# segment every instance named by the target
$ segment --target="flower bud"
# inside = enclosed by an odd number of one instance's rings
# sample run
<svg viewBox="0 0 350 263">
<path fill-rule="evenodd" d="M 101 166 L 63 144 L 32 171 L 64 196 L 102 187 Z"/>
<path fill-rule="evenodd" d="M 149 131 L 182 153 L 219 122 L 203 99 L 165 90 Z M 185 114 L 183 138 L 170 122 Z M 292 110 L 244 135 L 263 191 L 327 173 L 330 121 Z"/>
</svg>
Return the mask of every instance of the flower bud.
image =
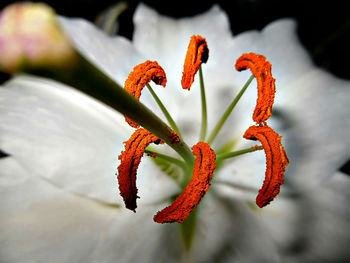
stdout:
<svg viewBox="0 0 350 263">
<path fill-rule="evenodd" d="M 75 51 L 61 29 L 54 10 L 45 4 L 41 3 L 31 3 L 16 3 L 8 6 L 0 12 L 0 70 L 9 73 L 14 73 L 17 71 L 24 71 L 27 69 L 47 67 L 61 67 L 72 62 L 76 55 Z"/>
</svg>

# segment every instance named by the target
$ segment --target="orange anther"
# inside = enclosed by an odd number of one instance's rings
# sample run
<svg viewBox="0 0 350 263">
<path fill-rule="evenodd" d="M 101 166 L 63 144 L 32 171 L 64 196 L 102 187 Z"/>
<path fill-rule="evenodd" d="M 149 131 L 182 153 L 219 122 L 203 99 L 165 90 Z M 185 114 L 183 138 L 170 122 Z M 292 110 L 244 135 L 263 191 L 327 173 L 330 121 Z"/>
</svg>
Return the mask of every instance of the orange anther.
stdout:
<svg viewBox="0 0 350 263">
<path fill-rule="evenodd" d="M 193 172 L 193 177 L 184 190 L 171 205 L 158 212 L 154 217 L 154 221 L 158 223 L 166 223 L 177 222 L 181 223 L 188 217 L 190 213 L 199 203 L 204 195 L 208 191 L 213 174 L 216 167 L 215 158 L 216 160 L 216 155 L 214 151 L 208 144 L 203 142 L 200 142 L 195 145 L 192 148 L 193 153 L 196 157 Z"/>
<path fill-rule="evenodd" d="M 171 135 L 170 139 L 172 144 L 177 143 L 179 143 L 181 140 L 177 132 L 176 132 L 172 130 L 171 133 Z"/>
<path fill-rule="evenodd" d="M 161 68 L 156 61 L 148 61 L 145 62 L 134 67 L 133 71 L 129 75 L 124 85 L 125 90 L 134 96 L 135 98 L 139 100 L 142 90 L 151 80 L 157 84 L 165 87 L 167 82 L 166 75 L 162 67 Z M 129 125 L 135 128 L 139 128 L 139 124 L 126 117 L 125 118 Z"/>
<path fill-rule="evenodd" d="M 208 59 L 209 53 L 208 45 L 207 44 L 206 39 L 198 35 L 196 37 L 194 34 L 191 38 L 186 55 L 184 64 L 184 68 L 182 77 L 182 81 L 181 81 L 183 89 L 188 89 L 189 91 L 194 79 L 195 75 L 199 69 L 202 63 L 206 63 Z"/>
<path fill-rule="evenodd" d="M 289 161 L 285 151 L 281 143 L 281 136 L 280 136 L 268 126 L 264 125 L 265 126 L 252 126 L 248 128 L 243 136 L 244 138 L 252 140 L 258 140 L 261 142 L 265 152 L 266 158 L 266 168 L 265 179 L 262 187 L 259 191 L 259 193 L 256 199 L 256 202 L 259 207 L 263 207 L 270 203 L 280 191 L 280 185 L 283 184 L 285 168 L 289 163 Z"/>
<path fill-rule="evenodd" d="M 119 157 L 121 162 L 118 168 L 118 178 L 120 194 L 123 197 L 126 207 L 127 208 L 135 212 L 136 206 L 136 199 L 139 198 L 137 195 L 136 178 L 137 170 L 146 147 L 152 142 L 158 144 L 163 142 L 157 137 L 145 129 L 142 128 L 135 131 L 132 135 L 129 140 L 125 142 L 125 151 L 123 151 Z"/>
<path fill-rule="evenodd" d="M 275 80 L 272 76 L 271 71 L 271 65 L 264 56 L 253 53 L 249 53 L 247 54 L 243 54 L 237 61 L 235 66 L 238 71 L 245 70 L 249 68 L 254 75 L 258 83 L 257 87 L 258 91 L 257 103 L 253 115 L 253 119 L 256 123 L 260 124 L 266 121 L 272 114 L 272 106 L 274 102 L 275 90 Z"/>
</svg>

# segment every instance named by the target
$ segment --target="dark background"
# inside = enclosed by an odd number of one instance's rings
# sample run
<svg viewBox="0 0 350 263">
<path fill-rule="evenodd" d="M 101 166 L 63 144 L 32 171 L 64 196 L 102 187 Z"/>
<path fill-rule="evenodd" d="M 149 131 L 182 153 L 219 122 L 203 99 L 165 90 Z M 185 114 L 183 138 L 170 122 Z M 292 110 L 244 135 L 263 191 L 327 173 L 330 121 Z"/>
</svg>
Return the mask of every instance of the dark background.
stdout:
<svg viewBox="0 0 350 263">
<path fill-rule="evenodd" d="M 291 17 L 297 20 L 298 24 L 298 34 L 301 41 L 317 65 L 329 71 L 340 78 L 350 79 L 350 16 L 348 10 L 348 1 L 312 1 L 259 0 L 210 1 L 162 1 L 146 0 L 141 1 L 152 7 L 162 14 L 175 17 L 191 16 L 205 11 L 211 7 L 215 3 L 219 4 L 229 15 L 231 22 L 231 28 L 234 35 L 250 29 L 261 29 L 270 22 L 279 18 L 286 17 Z M 61 15 L 73 17 L 81 17 L 93 21 L 99 13 L 109 6 L 119 0 L 48 0 L 44 1 L 50 5 Z M 127 1 L 129 7 L 120 17 L 120 28 L 118 33 L 131 39 L 133 30 L 132 16 L 137 5 L 140 1 Z M 0 0 L 0 9 L 7 5 L 16 1 Z M 349 162 L 339 169 L 349 174 L 350 162 Z M 8 78 L 5 74 L 0 74 L 0 83 Z"/>
<path fill-rule="evenodd" d="M 257 0 L 207 1 L 163 1 L 145 0 L 144 2 L 157 10 L 163 14 L 174 17 L 178 17 L 189 16 L 204 12 L 211 7 L 214 3 L 218 3 L 230 16 L 232 33 L 236 34 L 251 29 L 260 29 L 273 20 L 283 17 L 294 17 L 298 22 L 298 33 L 302 43 L 308 50 L 317 65 L 327 69 L 339 77 L 350 79 L 350 68 L 349 64 L 350 54 L 350 16 L 348 10 L 347 1 L 311 1 Z M 67 16 L 83 17 L 89 20 L 93 21 L 97 15 L 107 7 L 119 0 L 46 0 L 45 2 L 52 6 L 59 14 Z M 134 11 L 139 1 L 127 1 L 129 8 L 121 15 L 120 22 L 120 34 L 131 38 L 133 28 L 131 19 Z M 0 0 L 0 9 L 10 3 L 16 1 L 4 0 Z"/>
</svg>

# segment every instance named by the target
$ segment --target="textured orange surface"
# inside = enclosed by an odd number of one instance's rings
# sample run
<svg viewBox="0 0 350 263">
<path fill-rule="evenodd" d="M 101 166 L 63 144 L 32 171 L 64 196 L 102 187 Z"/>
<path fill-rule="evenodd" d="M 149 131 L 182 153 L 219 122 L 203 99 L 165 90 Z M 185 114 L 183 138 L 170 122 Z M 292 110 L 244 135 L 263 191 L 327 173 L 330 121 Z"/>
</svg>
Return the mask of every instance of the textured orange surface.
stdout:
<svg viewBox="0 0 350 263">
<path fill-rule="evenodd" d="M 179 143 L 181 140 L 179 136 L 176 132 L 172 130 L 171 133 L 171 135 L 170 139 L 172 144 L 177 143 Z"/>
<path fill-rule="evenodd" d="M 280 186 L 284 181 L 283 177 L 284 177 L 285 168 L 289 163 L 289 161 L 285 151 L 281 143 L 281 136 L 280 136 L 268 126 L 267 125 L 263 126 L 253 126 L 249 127 L 243 136 L 244 138 L 252 140 L 258 140 L 261 142 L 265 152 L 266 158 L 266 168 L 265 179 L 262 187 L 259 191 L 259 193 L 256 199 L 256 202 L 259 207 L 263 207 L 270 203 L 276 196 L 280 191 Z"/>
<path fill-rule="evenodd" d="M 184 64 L 184 68 L 181 82 L 183 89 L 188 89 L 189 91 L 194 79 L 195 75 L 199 69 L 202 63 L 206 63 L 208 59 L 209 54 L 209 50 L 206 41 L 206 39 L 198 35 L 196 37 L 194 34 L 191 38 L 187 51 Z"/>
<path fill-rule="evenodd" d="M 166 75 L 162 67 L 155 61 L 149 61 L 149 60 L 145 62 L 134 67 L 133 71 L 129 75 L 124 85 L 125 90 L 131 94 L 137 99 L 139 100 L 142 90 L 151 80 L 155 83 L 164 87 L 165 87 L 167 82 Z M 135 128 L 139 128 L 139 124 L 126 117 L 125 118 L 129 125 Z"/>
<path fill-rule="evenodd" d="M 135 131 L 132 135 L 129 140 L 125 142 L 125 151 L 123 151 L 119 157 L 121 162 L 118 168 L 118 179 L 120 194 L 123 197 L 126 207 L 127 208 L 135 212 L 136 206 L 136 199 L 138 198 L 137 193 L 136 180 L 137 170 L 146 147 L 152 142 L 158 144 L 163 142 L 157 137 L 145 129 L 142 128 Z"/>
<path fill-rule="evenodd" d="M 213 174 L 216 167 L 215 158 L 216 160 L 216 155 L 214 151 L 208 144 L 203 142 L 200 142 L 195 145 L 192 148 L 193 153 L 196 157 L 193 172 L 193 177 L 184 190 L 171 205 L 165 208 L 159 212 L 154 216 L 154 221 L 158 223 L 168 223 L 177 222 L 181 223 L 188 217 L 190 213 L 198 204 L 207 191 L 208 191 Z"/>
<path fill-rule="evenodd" d="M 257 103 L 253 115 L 253 120 L 259 124 L 265 122 L 272 114 L 272 106 L 274 102 L 275 90 L 275 80 L 272 76 L 271 71 L 271 64 L 266 59 L 263 55 L 259 55 L 254 53 L 247 53 L 249 54 L 244 54 L 239 58 L 237 59 L 235 67 L 239 71 L 245 70 L 249 68 L 254 75 L 257 81 L 257 86 L 258 92 Z"/>
</svg>

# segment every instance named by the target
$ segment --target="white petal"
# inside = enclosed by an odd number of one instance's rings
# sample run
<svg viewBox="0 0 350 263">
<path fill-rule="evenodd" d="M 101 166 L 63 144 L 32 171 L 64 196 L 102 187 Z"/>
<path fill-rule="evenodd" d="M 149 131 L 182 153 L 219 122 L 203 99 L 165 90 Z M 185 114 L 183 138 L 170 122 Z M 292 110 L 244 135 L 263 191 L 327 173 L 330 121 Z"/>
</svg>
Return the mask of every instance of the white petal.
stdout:
<svg viewBox="0 0 350 263">
<path fill-rule="evenodd" d="M 138 53 L 129 40 L 120 36 L 111 37 L 105 34 L 105 33 L 89 22 L 82 19 L 73 19 L 62 17 L 60 17 L 60 22 L 65 32 L 70 38 L 75 48 L 85 57 L 114 80 L 120 85 L 123 86 L 126 79 L 134 66 L 144 61 L 144 58 Z"/>
<path fill-rule="evenodd" d="M 350 253 L 348 246 L 350 239 L 350 233 L 348 230 L 350 226 L 350 208 L 348 204 L 349 196 L 350 179 L 347 175 L 337 172 L 330 177 L 319 187 L 315 187 L 313 190 L 306 193 L 305 200 L 303 204 L 303 208 L 308 211 L 306 219 L 309 223 L 309 227 L 305 227 L 303 228 L 306 233 L 309 249 L 314 252 L 312 256 L 320 261 L 321 260 L 344 262 L 349 259 Z M 303 255 L 306 257 L 310 257 L 306 250 Z"/>
<path fill-rule="evenodd" d="M 178 67 L 175 71 L 181 73 L 190 37 L 195 34 L 199 34 L 204 36 L 208 42 L 213 42 L 217 39 L 225 39 L 231 36 L 228 18 L 224 12 L 216 5 L 206 13 L 189 18 L 173 19 L 159 14 L 155 11 L 143 4 L 140 4 L 135 12 L 134 19 L 135 28 L 134 32 L 133 41 L 136 47 L 142 54 L 154 59 L 159 60 L 159 64 L 163 65 L 168 73 L 168 68 L 172 72 L 171 62 L 175 62 Z M 181 79 L 177 79 L 177 82 L 180 83 Z M 171 76 L 173 79 L 175 76 Z"/>
<path fill-rule="evenodd" d="M 225 262 L 256 262 L 261 261 L 278 262 L 279 257 L 276 244 L 271 238 L 267 230 L 261 222 L 259 218 L 255 217 L 250 208 L 243 202 L 229 198 L 221 193 L 216 191 L 217 189 L 212 188 L 210 194 L 206 195 L 199 206 L 198 217 L 198 227 L 194 242 L 194 253 L 199 262 L 216 262 L 218 258 Z"/>
<path fill-rule="evenodd" d="M 314 262 L 326 260 L 342 262 L 349 257 L 348 245 L 350 238 L 350 232 L 345 230 L 349 228 L 349 207 L 347 204 L 349 196 L 349 189 L 350 179 L 346 175 L 339 173 L 335 173 L 327 180 L 315 187 L 304 186 L 300 185 L 289 185 L 289 193 L 284 191 L 270 204 L 262 209 L 256 207 L 250 216 L 256 217 L 261 227 L 266 230 L 266 235 L 271 238 L 270 242 L 275 245 L 278 252 L 283 259 L 278 262 L 304 262 L 308 260 Z M 215 189 L 219 189 L 221 195 L 231 198 L 236 198 L 237 194 L 234 189 L 231 189 L 231 193 L 224 188 L 216 185 Z"/>
<path fill-rule="evenodd" d="M 211 194 L 207 194 L 199 206 L 193 246 L 189 254 L 184 250 L 182 237 L 179 224 L 155 224 L 152 219 L 158 208 L 141 206 L 136 214 L 125 212 L 119 217 L 115 218 L 115 224 L 110 226 L 109 231 L 106 231 L 105 241 L 101 242 L 92 255 L 92 262 L 181 262 L 186 262 L 186 258 L 196 262 L 213 262 L 219 257 L 229 260 L 242 260 L 246 262 L 264 258 L 276 258 L 275 244 L 264 234 L 265 229 L 261 228 L 261 224 L 253 216 L 244 204 L 221 197 L 215 197 Z M 160 204 L 158 210 L 162 209 L 167 204 Z"/>
<path fill-rule="evenodd" d="M 124 121 L 124 117 L 83 94 L 59 83 L 40 78 L 28 77 L 20 77 L 11 81 L 0 89 L 0 114 L 2 122 L 0 148 L 16 158 L 29 173 L 37 174 L 57 185 L 64 188 L 105 202 L 122 204 L 115 174 L 119 163 L 118 156 L 124 148 L 123 141 L 127 140 L 133 131 Z M 168 196 L 171 189 L 176 190 L 176 185 L 149 160 L 145 157 L 140 166 L 137 186 L 140 190 L 141 202 L 152 202 Z"/>
<path fill-rule="evenodd" d="M 110 225 L 104 235 L 104 239 L 98 244 L 89 258 L 89 262 L 99 262 L 103 263 L 116 262 L 152 262 L 157 256 L 159 250 L 158 247 L 160 245 L 166 247 L 161 241 L 162 236 L 165 235 L 163 226 L 153 222 L 153 215 L 156 213 L 155 206 L 142 206 L 138 208 L 136 214 L 126 209 L 121 210 L 121 215 L 115 218 L 113 224 Z"/>
<path fill-rule="evenodd" d="M 268 234 L 278 247 L 281 254 L 286 254 L 286 251 L 292 250 L 294 246 L 301 245 L 302 239 L 304 232 L 303 226 L 306 212 L 300 206 L 303 200 L 295 195 L 288 195 L 280 195 L 270 204 L 262 209 L 257 207 L 252 211 Z"/>
<path fill-rule="evenodd" d="M 108 226 L 118 210 L 70 193 L 60 189 L 47 182 L 40 180 L 34 174 L 28 174 L 28 170 L 20 165 L 18 161 L 11 157 L 0 159 L 1 172 L 0 191 L 0 253 L 2 262 L 85 262 L 90 252 L 96 245 L 103 234 L 104 229 Z"/>
<path fill-rule="evenodd" d="M 257 194 L 259 189 L 262 187 L 265 176 L 266 165 L 266 161 L 264 151 L 258 151 L 253 153 L 249 153 L 235 158 L 226 160 L 226 161 L 222 168 L 216 172 L 213 182 L 215 183 L 217 181 L 219 186 L 222 192 L 229 193 L 232 199 L 233 198 L 240 200 L 246 200 L 251 202 L 255 202 L 255 198 Z M 250 144 L 251 147 L 255 144 Z"/>
<path fill-rule="evenodd" d="M 350 81 L 338 79 L 328 73 L 321 70 L 314 70 L 303 77 L 290 84 L 290 88 L 294 92 L 289 92 L 288 97 L 284 98 L 280 107 L 281 109 L 286 111 L 290 120 L 290 127 L 285 133 L 286 149 L 290 151 L 290 171 L 293 172 L 293 178 L 306 185 L 311 184 L 318 183 L 335 172 L 348 158 L 350 154 L 350 139 L 348 135 L 350 126 L 348 101 L 350 97 Z"/>
<path fill-rule="evenodd" d="M 350 255 L 348 248 L 348 244 L 350 240 L 349 223 L 350 210 L 348 205 L 350 180 L 346 175 L 339 173 L 335 173 L 321 184 L 314 188 L 300 186 L 296 187 L 295 195 L 291 199 L 294 203 L 294 209 L 285 209 L 284 215 L 282 207 L 279 207 L 279 213 L 269 208 L 262 211 L 262 216 L 271 230 L 275 229 L 280 224 L 280 220 L 284 220 L 291 224 L 290 229 L 292 238 L 289 243 L 289 253 L 287 262 L 316 262 L 320 261 L 339 262 L 346 262 Z M 274 236 L 277 233 L 273 232 Z"/>
</svg>

